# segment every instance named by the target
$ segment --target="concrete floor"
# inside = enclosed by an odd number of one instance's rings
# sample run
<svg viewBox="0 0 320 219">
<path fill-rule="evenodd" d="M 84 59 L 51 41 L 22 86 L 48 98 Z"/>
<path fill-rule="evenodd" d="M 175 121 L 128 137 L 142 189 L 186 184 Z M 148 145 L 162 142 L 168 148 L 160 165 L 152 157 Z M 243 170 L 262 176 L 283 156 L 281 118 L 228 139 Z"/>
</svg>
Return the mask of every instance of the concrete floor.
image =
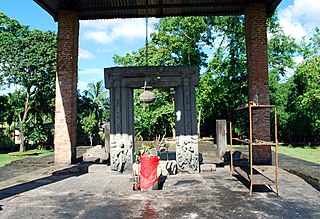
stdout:
<svg viewBox="0 0 320 219">
<path fill-rule="evenodd" d="M 163 190 L 144 191 L 132 191 L 133 180 L 130 174 L 118 175 L 114 173 L 89 173 L 81 174 L 76 171 L 78 167 L 60 167 L 54 166 L 49 168 L 45 168 L 0 182 L 0 218 L 28 218 L 32 219 L 43 218 L 77 218 L 81 219 L 110 218 L 114 219 L 123 218 L 236 218 L 320 218 L 320 192 L 299 177 L 281 169 L 279 172 L 280 196 L 278 196 L 271 190 L 266 187 L 255 187 L 251 197 L 247 185 L 237 174 L 230 176 L 228 167 L 219 167 L 213 172 L 197 174 L 181 174 L 168 176 L 164 184 Z"/>
</svg>

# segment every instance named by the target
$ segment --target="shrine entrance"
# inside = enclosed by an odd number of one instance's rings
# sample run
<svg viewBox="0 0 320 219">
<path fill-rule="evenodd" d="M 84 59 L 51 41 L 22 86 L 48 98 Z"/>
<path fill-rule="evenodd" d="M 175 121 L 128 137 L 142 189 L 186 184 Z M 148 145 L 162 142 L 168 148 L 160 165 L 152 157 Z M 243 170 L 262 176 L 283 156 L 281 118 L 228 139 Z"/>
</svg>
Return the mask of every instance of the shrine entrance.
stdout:
<svg viewBox="0 0 320 219">
<path fill-rule="evenodd" d="M 196 117 L 196 100 L 195 87 L 199 82 L 199 72 L 197 67 L 191 66 L 174 67 L 162 66 L 150 66 L 146 67 L 117 67 L 104 69 L 105 83 L 106 88 L 110 89 L 110 149 L 111 169 L 121 172 L 125 170 L 130 169 L 133 162 L 134 140 L 134 117 L 133 94 L 133 90 L 144 86 L 146 72 L 148 72 L 149 81 L 147 82 L 154 88 L 174 88 L 175 93 L 174 97 L 175 107 L 176 146 L 176 158 L 179 171 L 185 171 L 191 173 L 199 171 L 198 146 L 197 124 Z"/>
<path fill-rule="evenodd" d="M 269 105 L 268 56 L 266 19 L 271 16 L 282 0 L 221 0 L 217 1 L 205 0 L 199 2 L 175 0 L 165 1 L 120 1 L 112 0 L 108 1 L 100 0 L 83 1 L 77 0 L 34 0 L 58 22 L 57 68 L 56 81 L 55 114 L 55 137 L 54 142 L 55 146 L 55 163 L 74 163 L 76 159 L 77 90 L 79 35 L 79 20 L 127 18 L 134 18 L 145 17 L 146 13 L 150 17 L 188 16 L 245 15 L 245 27 L 248 77 L 248 100 L 252 101 L 258 95 L 260 104 Z M 132 162 L 133 134 L 132 120 L 133 112 L 122 108 L 131 107 L 132 102 L 126 102 L 132 99 L 132 90 L 140 79 L 133 79 L 134 73 L 144 75 L 144 68 L 114 68 L 104 70 L 110 78 L 106 85 L 110 88 L 114 105 L 112 111 L 114 120 L 112 130 L 113 147 L 124 151 L 121 158 L 124 162 L 121 166 L 127 167 Z M 182 98 L 176 98 L 176 108 L 177 126 L 181 130 L 178 139 L 186 145 L 191 145 L 192 137 L 195 133 L 193 126 L 195 120 L 193 104 L 194 98 L 193 86 L 199 81 L 192 76 L 195 71 L 187 70 L 182 67 L 158 67 L 151 71 L 155 74 L 159 72 L 162 79 L 167 73 L 170 80 L 159 84 L 173 83 L 172 79 L 176 80 L 177 85 L 173 86 L 177 96 Z M 253 115 L 253 138 L 270 141 L 270 112 L 263 109 Z M 254 158 L 259 159 L 259 163 L 271 164 L 271 146 L 258 146 L 253 149 L 260 155 Z M 118 146 L 114 147 L 115 139 L 121 140 Z M 119 168 L 116 161 L 114 168 Z M 143 87 L 142 83 L 137 87 Z"/>
</svg>

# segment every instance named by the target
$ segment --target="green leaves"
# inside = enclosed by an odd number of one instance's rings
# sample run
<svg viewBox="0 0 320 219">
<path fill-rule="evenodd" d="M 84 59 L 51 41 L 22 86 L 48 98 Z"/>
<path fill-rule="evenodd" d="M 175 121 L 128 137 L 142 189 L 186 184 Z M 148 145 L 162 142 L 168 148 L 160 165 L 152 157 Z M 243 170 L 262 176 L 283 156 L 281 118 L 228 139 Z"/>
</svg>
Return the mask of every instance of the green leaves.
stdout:
<svg viewBox="0 0 320 219">
<path fill-rule="evenodd" d="M 55 84 L 56 60 L 56 46 L 57 42 L 55 33 L 51 32 L 44 32 L 37 30 L 29 30 L 28 26 L 21 25 L 18 21 L 11 19 L 0 12 L 0 81 L 4 84 L 19 86 L 20 91 L 14 94 L 18 98 L 11 104 L 15 104 L 11 111 L 14 111 L 15 121 L 19 120 L 20 126 L 24 125 L 33 117 L 42 122 L 44 118 L 51 118 L 48 120 L 53 121 Z M 23 150 L 23 138 L 21 151 Z"/>
<path fill-rule="evenodd" d="M 200 79 L 200 83 L 197 89 L 197 110 L 201 112 L 201 127 L 203 135 L 211 135 L 215 133 L 215 119 L 229 119 L 232 115 L 233 110 L 238 106 L 247 103 L 248 90 L 244 16 L 217 16 L 213 17 L 184 17 L 162 18 L 155 26 L 156 32 L 151 34 L 152 39 L 149 45 L 149 65 L 196 65 L 202 69 Z M 306 39 L 299 46 L 292 37 L 285 35 L 278 18 L 277 13 L 272 17 L 267 19 L 270 99 L 270 103 L 276 105 L 278 110 L 279 139 L 287 139 L 295 135 L 318 136 L 319 124 L 319 77 L 320 31 L 317 27 L 314 35 L 310 39 Z M 136 135 L 148 136 L 145 138 L 151 138 L 162 129 L 158 124 L 165 127 L 168 122 L 174 127 L 174 120 L 166 120 L 168 114 L 173 116 L 173 102 L 167 101 L 156 103 L 146 106 L 141 105 L 136 99 L 135 120 Z M 128 54 L 122 57 L 115 55 L 114 59 L 116 63 L 128 66 L 137 66 L 146 65 L 145 50 L 143 46 L 139 51 Z M 287 75 L 289 71 L 295 72 L 294 78 L 289 78 L 285 83 L 279 79 Z M 305 62 L 297 67 L 293 59 L 303 55 Z M 207 55 L 204 51 L 205 47 L 211 50 L 206 49 Z M 244 121 L 237 121 L 244 125 Z M 167 93 L 161 90 L 161 94 Z"/>
<path fill-rule="evenodd" d="M 109 118 L 109 101 L 107 97 L 108 92 L 103 85 L 103 81 L 99 81 L 95 83 L 89 83 L 86 90 L 83 91 L 83 97 L 78 93 L 78 119 L 82 125 L 78 125 L 77 135 L 81 136 L 79 143 L 84 144 L 86 138 L 88 137 L 91 145 L 94 143 L 99 143 L 103 138 L 100 139 L 100 128 L 102 131 L 102 125 L 103 121 L 107 121 Z"/>
<path fill-rule="evenodd" d="M 139 96 L 142 90 L 136 90 L 134 94 L 135 102 L 134 115 L 134 119 L 135 136 L 138 138 L 142 138 L 145 140 L 154 140 L 155 137 L 159 135 L 163 135 L 166 131 L 167 135 L 172 134 L 174 127 L 175 123 L 174 110 L 174 105 L 173 101 L 174 97 L 173 89 L 167 90 L 154 89 L 153 91 L 156 96 L 155 102 L 148 104 L 141 103 L 139 100 Z"/>
</svg>

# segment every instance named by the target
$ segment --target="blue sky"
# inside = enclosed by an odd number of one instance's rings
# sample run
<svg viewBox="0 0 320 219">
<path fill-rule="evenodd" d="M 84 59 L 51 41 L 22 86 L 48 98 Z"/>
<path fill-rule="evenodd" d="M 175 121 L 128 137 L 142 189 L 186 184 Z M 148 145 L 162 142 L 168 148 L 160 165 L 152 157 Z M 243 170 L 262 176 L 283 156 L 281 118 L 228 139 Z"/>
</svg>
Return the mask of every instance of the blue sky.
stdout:
<svg viewBox="0 0 320 219">
<path fill-rule="evenodd" d="M 112 59 L 114 54 L 124 55 L 125 53 L 137 50 L 144 45 L 145 35 L 145 19 L 116 19 L 113 20 L 80 21 L 79 61 L 79 77 L 78 86 L 81 90 L 85 89 L 88 83 L 103 80 L 103 68 L 115 66 Z M 283 0 L 278 8 L 280 21 L 286 34 L 292 36 L 300 41 L 303 36 L 310 35 L 316 26 L 320 27 L 320 0 Z M 30 29 L 39 29 L 45 31 L 49 30 L 57 32 L 57 24 L 48 13 L 31 0 L 0 0 L 0 11 L 4 12 L 9 17 L 17 19 L 21 24 L 30 26 Z M 149 33 L 152 32 L 152 25 L 157 19 L 149 19 Z M 296 61 L 300 62 L 301 58 L 297 57 Z"/>
</svg>

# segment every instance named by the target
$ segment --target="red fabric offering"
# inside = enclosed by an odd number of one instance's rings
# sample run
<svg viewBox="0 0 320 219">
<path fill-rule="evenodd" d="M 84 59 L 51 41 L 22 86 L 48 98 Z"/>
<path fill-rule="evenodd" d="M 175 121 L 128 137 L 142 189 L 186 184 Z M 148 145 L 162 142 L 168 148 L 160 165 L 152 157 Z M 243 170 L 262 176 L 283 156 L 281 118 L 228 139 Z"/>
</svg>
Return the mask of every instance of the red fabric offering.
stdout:
<svg viewBox="0 0 320 219">
<path fill-rule="evenodd" d="M 141 165 L 140 172 L 140 185 L 141 189 L 145 190 L 152 186 L 158 179 L 157 172 L 157 168 L 160 160 L 158 156 L 152 156 L 149 158 L 147 154 L 144 154 L 140 156 L 140 161 Z"/>
</svg>

